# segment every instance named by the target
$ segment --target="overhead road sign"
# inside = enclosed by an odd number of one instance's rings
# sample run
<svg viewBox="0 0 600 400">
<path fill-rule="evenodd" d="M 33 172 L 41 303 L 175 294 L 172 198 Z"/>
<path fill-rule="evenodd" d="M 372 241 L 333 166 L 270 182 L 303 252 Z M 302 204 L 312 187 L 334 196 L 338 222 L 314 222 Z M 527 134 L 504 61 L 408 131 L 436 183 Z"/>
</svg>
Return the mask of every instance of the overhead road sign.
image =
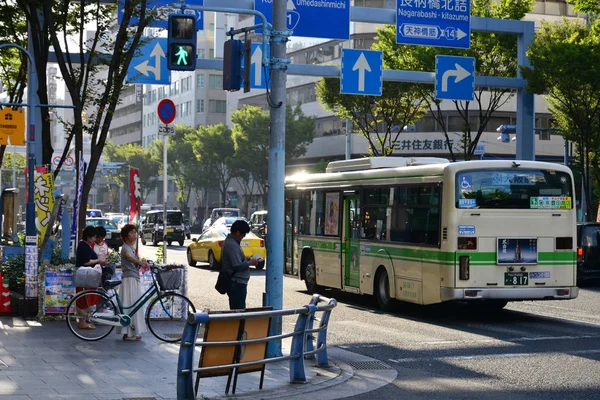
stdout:
<svg viewBox="0 0 600 400">
<path fill-rule="evenodd" d="M 173 122 L 176 116 L 176 107 L 173 101 L 169 99 L 164 99 L 159 102 L 157 109 L 157 113 L 160 120 L 165 124 L 169 124 Z"/>
<path fill-rule="evenodd" d="M 294 36 L 334 39 L 349 39 L 350 31 L 350 0 L 287 0 L 287 29 L 292 30 Z M 273 0 L 255 0 L 255 10 L 261 12 L 267 19 L 269 23 L 273 24 L 272 10 L 273 4 Z M 263 23 L 261 19 L 255 16 L 255 24 Z M 263 30 L 257 30 L 258 34 Z"/>
<path fill-rule="evenodd" d="M 438 55 L 436 58 L 436 85 L 435 83 L 436 98 L 441 99 L 471 101 L 474 99 L 475 70 L 475 58 L 469 57 L 447 56 Z"/>
<path fill-rule="evenodd" d="M 170 72 L 167 67 L 166 48 L 167 50 L 167 38 L 143 38 L 147 43 L 139 47 L 139 56 L 134 56 L 127 71 L 126 80 L 129 83 L 144 84 L 170 84 Z"/>
<path fill-rule="evenodd" d="M 340 92 L 344 94 L 371 95 L 378 96 L 382 96 L 383 66 L 382 68 L 383 56 L 382 51 L 348 49 L 342 49 L 342 60 L 341 73 Z"/>
<path fill-rule="evenodd" d="M 173 12 L 180 9 L 171 7 L 176 3 L 175 0 L 147 0 L 147 9 L 155 11 L 159 14 L 153 21 L 148 24 L 148 27 L 163 28 L 168 28 L 168 15 Z M 203 12 L 198 10 L 188 10 L 184 13 L 195 15 L 197 20 L 196 25 L 196 30 L 203 30 Z M 118 1 L 118 21 L 119 25 L 122 24 L 124 12 L 123 2 Z M 203 6 L 204 4 L 204 0 L 186 0 L 186 5 Z M 129 22 L 130 27 L 131 26 L 139 24 L 139 18 L 132 16 Z"/>
<path fill-rule="evenodd" d="M 396 31 L 396 40 L 397 44 L 420 45 L 443 47 L 470 48 L 470 0 L 441 0 L 437 1 L 415 0 L 397 0 Z"/>
</svg>

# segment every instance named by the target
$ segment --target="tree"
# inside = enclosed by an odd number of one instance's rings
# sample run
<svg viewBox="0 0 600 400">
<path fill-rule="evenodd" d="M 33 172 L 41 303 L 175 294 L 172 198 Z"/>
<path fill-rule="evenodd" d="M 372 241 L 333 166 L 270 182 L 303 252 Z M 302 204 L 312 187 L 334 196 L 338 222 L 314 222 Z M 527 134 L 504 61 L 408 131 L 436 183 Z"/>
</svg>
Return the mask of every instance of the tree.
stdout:
<svg viewBox="0 0 600 400">
<path fill-rule="evenodd" d="M 398 129 L 394 127 L 403 127 L 414 122 L 423 116 L 425 112 L 423 97 L 419 95 L 415 84 L 399 82 L 383 82 L 382 96 L 349 95 L 340 93 L 340 78 L 322 78 L 316 85 L 316 93 L 319 101 L 325 109 L 334 113 L 342 119 L 350 119 L 352 123 L 369 142 L 369 153 L 373 156 L 388 156 L 392 154 L 396 143 L 399 139 L 402 128 Z"/>
<path fill-rule="evenodd" d="M 587 204 L 591 205 L 593 200 L 592 191 L 588 177 L 591 172 L 595 181 L 600 183 L 600 51 L 600 22 L 596 21 L 588 28 L 585 24 L 566 20 L 559 24 L 542 23 L 542 26 L 528 52 L 531 64 L 530 68 L 521 68 L 528 85 L 528 90 L 540 94 L 545 93 L 552 113 L 566 139 L 577 144 L 578 160 L 577 167 L 583 178 L 584 195 Z M 593 214 L 589 212 L 584 216 L 586 221 L 595 220 Z"/>
<path fill-rule="evenodd" d="M 236 171 L 246 171 L 246 175 L 241 175 L 244 180 L 256 182 L 256 186 L 263 200 L 263 204 L 267 204 L 268 163 L 270 135 L 270 122 L 269 115 L 256 106 L 246 106 L 232 113 L 233 131 L 233 140 L 235 144 L 235 159 L 233 165 Z M 286 115 L 286 124 L 285 147 L 286 159 L 295 159 L 305 154 L 308 146 L 314 138 L 315 132 L 315 117 L 308 117 L 302 112 L 300 104 L 293 108 L 287 104 Z"/>
<path fill-rule="evenodd" d="M 130 167 L 139 169 L 141 193 L 141 202 L 143 203 L 147 196 L 157 188 L 159 169 L 161 162 L 156 153 L 150 150 L 147 150 L 136 144 L 129 144 L 116 146 L 111 142 L 107 142 L 103 153 L 109 162 L 120 162 L 124 164 L 111 176 L 119 185 L 129 191 L 129 171 Z"/>
<path fill-rule="evenodd" d="M 24 172 L 26 165 L 27 161 L 25 157 L 17 153 L 16 156 L 16 165 L 13 167 L 14 159 L 13 154 L 9 152 L 4 155 L 2 162 L 2 177 L 1 186 L 5 188 L 8 187 L 12 187 L 13 168 L 15 168 L 16 172 L 17 183 L 20 177 L 24 176 Z"/>
<path fill-rule="evenodd" d="M 51 45 L 73 106 L 73 122 L 66 127 L 68 133 L 67 142 L 59 165 L 55 172 L 56 177 L 73 141 L 75 142 L 75 163 L 77 167 L 82 156 L 84 134 L 89 134 L 91 147 L 90 156 L 85 171 L 82 202 L 79 212 L 80 225 L 84 225 L 86 204 L 119 98 L 130 62 L 141 42 L 144 29 L 155 14 L 146 8 L 146 0 L 127 0 L 123 2 L 123 21 L 115 27 L 116 5 L 97 0 L 76 3 L 67 0 L 51 1 L 41 3 L 22 0 L 17 0 L 31 26 L 38 77 L 44 77 L 48 55 L 48 50 Z M 42 136 L 44 150 L 43 163 L 51 162 L 52 152 L 49 126 L 44 125 Z M 47 103 L 47 91 L 43 83 L 38 90 L 41 103 Z M 129 26 L 132 15 L 138 16 L 140 22 L 135 26 Z M 96 29 L 90 37 L 89 32 L 90 25 Z M 43 116 L 44 124 L 48 124 L 48 118 Z"/>
<path fill-rule="evenodd" d="M 476 74 L 485 76 L 514 77 L 517 71 L 517 39 L 515 35 L 506 35 L 483 32 L 475 32 L 471 34 L 471 49 L 443 49 L 425 46 L 412 46 L 396 44 L 396 25 L 386 25 L 378 31 L 374 48 L 384 52 L 384 68 L 400 70 L 435 71 L 435 56 L 440 54 L 472 57 L 476 58 Z M 474 118 L 470 109 L 470 102 L 453 101 L 456 110 L 463 121 L 461 145 L 462 156 L 466 160 L 471 158 L 480 139 L 494 113 L 512 97 L 511 90 L 502 88 L 476 87 L 474 96 L 477 107 Z M 471 16 L 520 20 L 532 9 L 533 0 L 502 0 L 498 2 L 491 0 L 472 0 L 471 5 Z M 445 118 L 446 114 L 441 110 L 441 102 L 435 99 L 434 87 L 430 85 L 418 85 L 418 95 L 423 97 L 432 116 L 442 128 L 448 145 L 453 142 L 449 139 Z M 456 160 L 452 146 L 448 146 L 452 160 Z"/>
<path fill-rule="evenodd" d="M 195 173 L 202 174 L 205 180 L 206 189 L 211 189 L 218 190 L 221 195 L 221 202 L 225 201 L 228 187 L 234 175 L 233 170 L 234 150 L 234 144 L 231 129 L 223 124 L 208 126 L 200 126 L 196 131 L 185 134 L 185 140 L 192 148 L 200 168 Z"/>
<path fill-rule="evenodd" d="M 168 175 L 173 177 L 178 189 L 176 200 L 179 204 L 182 211 L 187 212 L 190 195 L 193 189 L 197 193 L 203 183 L 201 178 L 204 174 L 200 174 L 201 168 L 198 160 L 195 156 L 193 149 L 185 139 L 186 136 L 193 135 L 195 130 L 191 127 L 180 125 L 175 126 L 175 135 L 169 138 L 167 159 L 168 165 Z"/>
</svg>

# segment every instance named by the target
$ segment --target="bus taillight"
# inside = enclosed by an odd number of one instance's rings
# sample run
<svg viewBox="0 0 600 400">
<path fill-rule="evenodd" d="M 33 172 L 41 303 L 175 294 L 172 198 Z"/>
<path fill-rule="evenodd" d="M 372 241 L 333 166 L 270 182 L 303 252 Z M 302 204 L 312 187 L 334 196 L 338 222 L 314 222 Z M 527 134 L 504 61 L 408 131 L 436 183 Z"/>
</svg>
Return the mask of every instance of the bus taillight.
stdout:
<svg viewBox="0 0 600 400">
<path fill-rule="evenodd" d="M 476 250 L 477 248 L 477 238 L 475 237 L 459 237 L 458 240 L 458 249 L 461 250 Z"/>
<path fill-rule="evenodd" d="M 577 250 L 577 255 L 578 259 L 581 259 L 583 256 L 583 249 L 582 247 L 578 247 Z"/>
<path fill-rule="evenodd" d="M 265 246 L 265 243 L 263 239 L 261 239 L 260 242 L 260 246 L 261 248 Z"/>
<path fill-rule="evenodd" d="M 470 272 L 470 257 L 468 256 L 460 256 L 459 259 L 459 279 L 462 280 L 469 280 Z"/>
</svg>

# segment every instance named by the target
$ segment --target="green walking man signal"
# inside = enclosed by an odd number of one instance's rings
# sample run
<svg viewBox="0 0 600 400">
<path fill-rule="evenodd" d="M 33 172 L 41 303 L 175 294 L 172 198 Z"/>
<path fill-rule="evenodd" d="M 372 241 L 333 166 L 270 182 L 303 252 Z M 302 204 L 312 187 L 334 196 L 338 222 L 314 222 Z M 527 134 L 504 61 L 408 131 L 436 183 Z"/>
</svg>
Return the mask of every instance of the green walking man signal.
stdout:
<svg viewBox="0 0 600 400">
<path fill-rule="evenodd" d="M 196 19 L 195 15 L 181 14 L 170 14 L 168 21 L 168 42 L 167 57 L 169 70 L 192 71 L 196 69 L 196 46 L 197 42 L 196 29 Z"/>
</svg>

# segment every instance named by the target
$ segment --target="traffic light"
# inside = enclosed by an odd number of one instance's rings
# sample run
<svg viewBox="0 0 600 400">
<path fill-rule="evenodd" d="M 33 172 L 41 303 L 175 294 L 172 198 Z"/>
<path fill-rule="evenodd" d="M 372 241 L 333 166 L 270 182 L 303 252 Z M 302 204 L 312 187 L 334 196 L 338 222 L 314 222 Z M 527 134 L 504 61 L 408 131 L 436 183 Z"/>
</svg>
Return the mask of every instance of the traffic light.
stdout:
<svg viewBox="0 0 600 400">
<path fill-rule="evenodd" d="M 168 21 L 168 44 L 167 57 L 169 70 L 192 71 L 196 69 L 196 47 L 197 43 L 196 28 L 196 19 L 195 15 L 179 14 L 170 14 Z"/>
<path fill-rule="evenodd" d="M 223 90 L 230 91 L 235 91 L 240 90 L 242 78 L 242 67 L 241 62 L 244 49 L 244 45 L 241 40 L 231 39 L 224 42 L 223 65 Z"/>
</svg>

